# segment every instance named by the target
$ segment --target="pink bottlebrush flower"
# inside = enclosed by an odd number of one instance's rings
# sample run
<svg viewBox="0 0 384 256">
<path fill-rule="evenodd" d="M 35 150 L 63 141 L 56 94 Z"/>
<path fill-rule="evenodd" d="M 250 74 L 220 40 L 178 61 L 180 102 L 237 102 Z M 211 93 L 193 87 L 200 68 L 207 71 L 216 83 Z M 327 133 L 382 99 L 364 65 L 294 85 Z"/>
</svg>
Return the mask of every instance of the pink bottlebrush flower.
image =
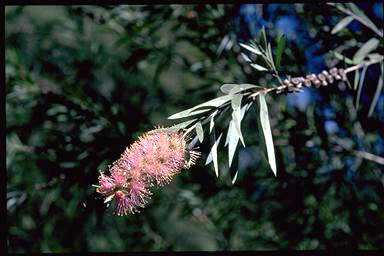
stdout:
<svg viewBox="0 0 384 256">
<path fill-rule="evenodd" d="M 98 179 L 99 181 L 99 186 L 96 191 L 101 194 L 105 196 L 109 196 L 109 195 L 113 194 L 114 190 L 116 186 L 116 183 L 114 179 L 108 176 L 104 175 L 104 173 L 100 171 L 100 175 Z"/>
<path fill-rule="evenodd" d="M 106 202 L 113 199 L 116 204 L 115 213 L 120 216 L 132 213 L 139 212 L 138 207 L 143 208 L 150 197 L 151 193 L 149 189 L 154 183 L 161 185 L 169 183 L 175 175 L 179 173 L 183 168 L 187 169 L 194 164 L 200 153 L 189 149 L 183 134 L 163 128 L 160 128 L 146 133 L 123 152 L 119 159 L 112 164 L 109 168 L 111 175 L 110 177 L 100 173 L 98 190 L 96 191 L 106 197 Z"/>
</svg>

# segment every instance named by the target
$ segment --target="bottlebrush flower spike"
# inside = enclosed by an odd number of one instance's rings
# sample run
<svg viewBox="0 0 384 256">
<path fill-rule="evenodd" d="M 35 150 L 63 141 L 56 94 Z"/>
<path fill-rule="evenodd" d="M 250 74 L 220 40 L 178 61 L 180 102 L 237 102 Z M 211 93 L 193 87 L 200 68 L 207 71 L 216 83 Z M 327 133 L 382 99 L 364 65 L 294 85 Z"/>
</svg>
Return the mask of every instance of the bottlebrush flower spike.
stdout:
<svg viewBox="0 0 384 256">
<path fill-rule="evenodd" d="M 132 213 L 139 212 L 139 207 L 143 208 L 150 197 L 151 193 L 149 189 L 153 184 L 162 185 L 169 183 L 175 175 L 179 173 L 182 169 L 187 169 L 194 164 L 200 153 L 196 151 L 189 149 L 187 141 L 182 134 L 172 129 L 162 128 L 158 128 L 146 133 L 142 136 L 121 154 L 120 158 L 109 167 L 110 177 L 101 172 L 99 178 L 99 184 L 96 191 L 104 197 L 106 204 L 113 199 L 115 204 L 115 214 L 122 216 Z"/>
</svg>

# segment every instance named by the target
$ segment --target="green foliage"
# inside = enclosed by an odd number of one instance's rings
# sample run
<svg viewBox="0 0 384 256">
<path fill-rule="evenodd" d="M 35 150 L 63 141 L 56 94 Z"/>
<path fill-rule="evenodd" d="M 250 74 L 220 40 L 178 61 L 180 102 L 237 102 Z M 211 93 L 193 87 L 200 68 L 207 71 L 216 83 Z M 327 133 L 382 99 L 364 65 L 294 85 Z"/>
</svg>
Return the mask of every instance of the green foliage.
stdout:
<svg viewBox="0 0 384 256">
<path fill-rule="evenodd" d="M 326 133 L 319 107 L 312 102 L 303 110 L 287 106 L 287 95 L 268 97 L 268 116 L 274 147 L 278 176 L 272 175 L 257 127 L 260 111 L 249 111 L 261 90 L 270 89 L 279 81 L 278 68 L 299 74 L 306 73 L 299 58 L 303 51 L 272 37 L 268 42 L 266 32 L 277 35 L 276 31 L 263 31 L 261 38 L 245 48 L 255 55 L 243 55 L 234 41 L 230 19 L 235 5 L 168 5 L 122 6 L 6 6 L 5 11 L 7 218 L 7 252 L 141 251 L 222 250 L 307 249 L 346 248 L 383 249 L 384 235 L 376 230 L 384 222 L 382 173 L 380 164 L 358 156 L 357 152 L 367 151 L 375 154 L 375 144 L 378 138 L 379 122 L 377 111 L 369 110 L 372 119 L 367 119 L 368 107 L 355 110 L 353 106 L 353 94 L 341 89 L 342 83 L 321 90 L 329 90 L 329 105 L 333 108 L 343 134 Z M 97 183 L 98 170 L 104 170 L 141 134 L 158 126 L 175 126 L 171 129 L 185 129 L 199 140 L 203 158 L 190 170 L 182 173 L 170 184 L 154 191 L 149 205 L 139 214 L 122 218 L 112 215 L 90 185 Z M 353 60 L 353 54 L 364 45 L 359 36 L 349 33 L 339 38 L 337 33 L 329 43 L 344 46 L 334 52 Z M 324 17 L 323 9 L 309 7 L 300 12 L 320 42 L 327 40 L 321 37 L 326 29 L 317 23 L 318 18 Z M 375 50 L 364 52 L 364 61 L 374 60 L 383 48 L 380 43 Z M 269 72 L 247 71 L 250 63 L 267 68 Z M 379 81 L 372 105 L 378 104 L 381 87 Z M 335 18 L 342 20 L 346 16 L 330 10 Z M 167 117 L 184 109 L 189 110 L 175 115 L 172 123 Z M 366 19 L 362 18 L 369 26 L 366 31 L 376 30 Z M 356 80 L 356 88 L 361 84 L 361 74 Z M 213 161 L 213 170 L 203 165 Z M 239 139 L 246 147 L 238 147 Z M 355 7 L 352 14 L 360 15 Z M 345 27 L 339 33 L 349 32 Z M 339 61 L 330 56 L 331 62 Z"/>
</svg>

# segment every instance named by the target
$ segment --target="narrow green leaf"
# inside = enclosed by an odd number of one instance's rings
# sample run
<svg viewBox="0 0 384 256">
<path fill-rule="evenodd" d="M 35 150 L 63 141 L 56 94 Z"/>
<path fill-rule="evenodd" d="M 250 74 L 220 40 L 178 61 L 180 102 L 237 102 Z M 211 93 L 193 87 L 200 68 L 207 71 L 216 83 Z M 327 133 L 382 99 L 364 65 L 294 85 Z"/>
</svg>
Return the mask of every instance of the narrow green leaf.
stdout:
<svg viewBox="0 0 384 256">
<path fill-rule="evenodd" d="M 223 84 L 220 88 L 221 91 L 226 94 L 229 94 L 231 90 L 237 86 L 239 85 L 236 84 Z"/>
<path fill-rule="evenodd" d="M 381 66 L 381 74 L 379 78 L 378 84 L 376 89 L 375 94 L 373 99 L 369 110 L 368 117 L 372 117 L 371 116 L 373 113 L 376 106 L 382 90 L 383 88 L 383 79 L 384 75 L 383 70 L 383 63 Z"/>
<path fill-rule="evenodd" d="M 210 122 L 210 132 L 208 133 L 211 133 L 214 126 L 214 118 L 215 116 L 218 112 L 218 110 L 217 110 L 212 113 L 210 119 L 211 117 Z"/>
<path fill-rule="evenodd" d="M 231 100 L 232 96 L 233 95 L 227 95 L 219 97 L 201 104 L 195 106 L 195 107 L 179 112 L 168 117 L 168 119 L 178 119 L 183 118 L 194 115 L 200 114 L 211 110 L 212 108 L 222 106 L 220 105 L 224 104 L 230 100 Z M 198 110 L 201 109 L 203 110 Z"/>
<path fill-rule="evenodd" d="M 276 169 L 276 164 L 274 148 L 272 135 L 268 114 L 268 108 L 265 100 L 265 96 L 262 94 L 259 95 L 260 109 L 260 120 L 266 145 L 268 157 L 269 164 L 272 170 L 276 177 L 277 172 Z"/>
<path fill-rule="evenodd" d="M 333 29 L 332 28 L 331 34 L 334 34 L 338 32 L 350 24 L 354 19 L 353 17 L 349 16 L 348 16 L 344 18 L 337 23 Z"/>
<path fill-rule="evenodd" d="M 343 61 L 348 64 L 353 64 L 353 61 L 352 60 L 337 52 L 333 52 L 336 58 Z"/>
<path fill-rule="evenodd" d="M 234 177 L 233 177 L 232 181 L 232 185 L 236 182 L 238 175 L 238 170 L 237 170 Z"/>
<path fill-rule="evenodd" d="M 376 53 L 371 53 L 373 54 L 369 54 L 368 56 L 371 60 L 375 60 L 382 61 L 384 57 L 383 55 Z"/>
<path fill-rule="evenodd" d="M 353 58 L 353 62 L 356 63 L 358 63 L 366 57 L 369 53 L 377 48 L 380 42 L 379 40 L 375 38 L 372 38 L 366 42 L 355 54 Z"/>
<path fill-rule="evenodd" d="M 241 107 L 241 103 L 243 96 L 242 94 L 235 94 L 237 95 L 233 95 L 233 97 L 231 101 L 231 105 L 233 110 L 235 110 Z"/>
<path fill-rule="evenodd" d="M 276 66 L 274 65 L 274 61 L 272 55 L 271 45 L 272 44 L 268 43 L 267 54 L 268 58 L 272 64 L 272 67 Z"/>
<path fill-rule="evenodd" d="M 363 84 L 365 79 L 366 69 L 367 71 L 367 66 L 365 66 L 362 71 L 362 72 L 359 85 L 357 94 L 356 101 L 355 106 L 356 104 L 356 109 L 360 108 L 359 107 L 359 102 L 362 90 Z"/>
<path fill-rule="evenodd" d="M 196 133 L 201 144 L 203 142 L 204 138 L 204 134 L 201 122 L 198 122 L 196 125 Z"/>
<path fill-rule="evenodd" d="M 262 55 L 262 54 L 257 48 L 253 47 L 240 43 L 239 44 L 240 46 L 257 55 Z"/>
<path fill-rule="evenodd" d="M 232 119 L 234 122 L 235 130 L 236 130 L 243 145 L 245 148 L 245 145 L 241 130 L 241 123 L 242 119 L 241 110 L 241 103 L 243 95 L 241 94 L 235 94 L 231 102 L 233 111 L 232 114 Z"/>
<path fill-rule="evenodd" d="M 194 119 L 188 120 L 173 126 L 167 128 L 168 131 L 179 131 L 179 130 L 184 128 L 190 124 L 196 121 L 198 119 L 196 118 Z M 164 128 L 159 128 L 162 129 Z"/>
<path fill-rule="evenodd" d="M 259 71 L 268 71 L 268 69 L 264 67 L 254 63 L 249 64 L 254 68 Z"/>
<path fill-rule="evenodd" d="M 266 49 L 267 45 L 267 39 L 266 35 L 265 28 L 263 25 L 261 32 L 261 38 L 264 45 L 263 45 Z"/>
<path fill-rule="evenodd" d="M 346 6 L 351 9 L 353 13 L 361 19 L 365 24 L 363 25 L 365 25 L 376 33 L 381 37 L 383 37 L 383 34 L 376 26 L 365 14 L 358 6 L 353 3 L 346 3 Z"/>
<path fill-rule="evenodd" d="M 278 43 L 276 53 L 276 68 L 279 69 L 282 57 L 283 52 L 285 47 L 286 39 L 285 35 L 283 34 L 278 41 Z"/>
<path fill-rule="evenodd" d="M 110 202 L 113 198 L 115 194 L 113 194 L 109 196 L 104 200 L 104 203 L 106 203 Z"/>
<path fill-rule="evenodd" d="M 218 167 L 217 152 L 217 148 L 219 144 L 223 133 L 220 134 L 218 139 L 216 141 L 215 136 L 216 138 L 215 134 L 215 130 L 214 133 L 213 133 L 215 141 L 213 146 L 212 147 L 211 152 L 212 150 L 212 155 L 213 163 L 216 175 L 218 178 Z"/>
<path fill-rule="evenodd" d="M 258 88 L 263 89 L 262 87 L 251 84 L 242 84 L 238 85 L 232 89 L 229 93 L 230 94 L 235 94 L 239 92 L 253 88 Z"/>
<path fill-rule="evenodd" d="M 241 55 L 244 59 L 246 62 L 252 62 L 252 61 L 246 54 L 242 53 L 241 54 Z"/>
<path fill-rule="evenodd" d="M 230 123 L 228 130 L 227 136 L 228 144 L 228 157 L 229 169 L 231 166 L 234 155 L 235 154 L 239 139 L 239 135 L 237 131 L 233 128 L 234 126 L 234 120 L 231 120 Z"/>
<path fill-rule="evenodd" d="M 205 165 L 205 166 L 212 162 L 212 150 L 211 150 L 206 160 Z"/>
<path fill-rule="evenodd" d="M 238 133 L 231 130 L 236 128 L 234 128 L 234 122 L 232 118 L 231 121 L 229 123 L 228 128 L 227 135 L 225 143 L 225 147 L 228 145 L 229 141 L 230 138 L 232 133 L 237 135 L 238 136 Z M 254 101 L 252 101 L 248 103 L 241 108 L 241 119 L 243 119 L 245 114 L 249 109 L 253 102 Z M 235 141 L 236 139 L 232 139 Z M 238 137 L 237 139 L 237 140 L 239 139 Z"/>
<path fill-rule="evenodd" d="M 359 84 L 360 71 L 358 70 L 355 71 L 354 82 L 354 90 L 357 90 L 358 82 Z"/>
</svg>

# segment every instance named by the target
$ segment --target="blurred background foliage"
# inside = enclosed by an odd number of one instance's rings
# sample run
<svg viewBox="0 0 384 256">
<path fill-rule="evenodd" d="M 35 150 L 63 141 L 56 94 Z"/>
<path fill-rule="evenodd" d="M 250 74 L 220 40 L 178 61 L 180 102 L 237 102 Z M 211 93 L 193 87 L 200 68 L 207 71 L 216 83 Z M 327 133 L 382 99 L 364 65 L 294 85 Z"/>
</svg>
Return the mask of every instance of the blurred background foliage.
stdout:
<svg viewBox="0 0 384 256">
<path fill-rule="evenodd" d="M 243 122 L 242 129 L 247 148 L 239 148 L 234 161 L 239 172 L 237 183 L 231 187 L 232 170 L 228 170 L 225 150 L 220 146 L 219 158 L 220 176 L 216 178 L 212 167 L 203 165 L 211 145 L 207 139 L 200 147 L 202 158 L 192 170 L 184 171 L 169 185 L 155 189 L 151 203 L 139 214 L 118 218 L 107 210 L 91 185 L 97 183 L 98 169 L 105 169 L 141 134 L 157 125 L 170 125 L 169 115 L 220 95 L 219 88 L 222 83 L 252 83 L 264 86 L 275 83 L 271 75 L 253 71 L 242 61 L 238 44 L 258 36 L 261 26 L 265 26 L 273 47 L 282 32 L 288 37 L 281 70 L 287 74 L 301 75 L 334 66 L 344 66 L 328 52 L 337 48 L 347 49 L 343 54 L 352 55 L 373 32 L 355 22 L 336 35 L 330 35 L 330 29 L 345 16 L 327 6 L 295 4 L 237 5 L 65 6 L 5 6 L 7 219 L 7 244 L 9 252 L 135 251 L 194 250 L 230 250 L 356 248 L 364 249 L 383 248 L 384 234 L 379 227 L 384 225 L 384 179 L 381 165 L 355 156 L 344 147 L 383 156 L 384 94 L 380 98 L 375 112 L 370 119 L 367 114 L 377 83 L 379 67 L 368 68 L 360 109 L 356 110 L 353 105 L 355 93 L 342 83 L 319 89 L 307 89 L 299 95 L 278 95 L 267 97 L 276 151 L 278 176 L 274 177 L 259 145 L 256 130 L 256 111 L 250 110 Z M 372 4 L 358 4 L 376 24 L 382 24 L 383 12 L 379 2 Z"/>
</svg>

